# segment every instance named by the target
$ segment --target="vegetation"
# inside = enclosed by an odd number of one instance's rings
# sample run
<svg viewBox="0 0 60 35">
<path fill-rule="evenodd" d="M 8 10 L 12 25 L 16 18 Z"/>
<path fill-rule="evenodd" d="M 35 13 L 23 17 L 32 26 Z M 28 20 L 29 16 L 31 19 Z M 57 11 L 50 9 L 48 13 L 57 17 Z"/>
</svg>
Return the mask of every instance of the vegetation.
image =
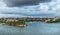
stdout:
<svg viewBox="0 0 60 35">
<path fill-rule="evenodd" d="M 1 20 L 0 19 L 0 23 L 5 23 L 5 21 Z"/>
<path fill-rule="evenodd" d="M 58 19 L 54 21 L 52 20 L 46 23 L 59 23 L 60 21 L 60 19 Z"/>
<path fill-rule="evenodd" d="M 26 21 L 23 20 L 20 20 L 12 22 L 13 23 L 22 23 Z M 6 23 L 6 21 L 2 20 L 0 20 L 0 23 Z M 11 23 L 11 22 L 10 21 L 10 23 Z"/>
<path fill-rule="evenodd" d="M 27 21 L 21 20 L 16 20 L 18 21 L 11 22 L 6 22 L 8 23 L 21 23 L 28 22 L 32 22 L 34 20 L 25 20 Z M 46 22 L 49 23 L 59 23 L 60 21 L 60 19 L 58 19 L 54 21 L 53 20 L 52 18 L 51 21 Z M 0 23 L 7 23 L 5 22 L 7 21 L 1 20 L 0 19 Z"/>
</svg>

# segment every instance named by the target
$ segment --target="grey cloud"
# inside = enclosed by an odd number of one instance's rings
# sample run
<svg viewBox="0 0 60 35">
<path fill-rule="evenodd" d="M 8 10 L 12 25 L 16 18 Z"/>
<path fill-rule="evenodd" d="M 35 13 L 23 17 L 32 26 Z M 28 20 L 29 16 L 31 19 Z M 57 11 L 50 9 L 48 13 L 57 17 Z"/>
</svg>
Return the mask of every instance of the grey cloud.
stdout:
<svg viewBox="0 0 60 35">
<path fill-rule="evenodd" d="M 4 0 L 4 1 L 7 5 L 7 6 L 11 7 L 20 6 L 31 5 L 38 5 L 40 3 L 46 2 L 50 2 L 52 0 Z"/>
<path fill-rule="evenodd" d="M 29 16 L 45 16 L 50 17 L 54 16 L 55 14 L 50 13 L 44 14 L 30 14 L 19 12 L 5 12 L 1 14 L 14 14 L 18 15 Z M 51 15 L 52 15 L 53 16 L 51 16 Z"/>
</svg>

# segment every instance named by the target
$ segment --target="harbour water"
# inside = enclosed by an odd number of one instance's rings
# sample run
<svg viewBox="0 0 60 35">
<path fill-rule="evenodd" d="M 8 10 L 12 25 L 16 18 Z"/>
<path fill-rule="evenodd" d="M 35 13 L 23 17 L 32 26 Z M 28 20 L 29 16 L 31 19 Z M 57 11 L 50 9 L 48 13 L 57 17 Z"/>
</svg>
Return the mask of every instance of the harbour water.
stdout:
<svg viewBox="0 0 60 35">
<path fill-rule="evenodd" d="M 27 26 L 23 27 L 19 27 L 13 26 L 4 25 L 0 24 L 0 35 L 60 35 L 60 23 L 50 23 L 38 22 L 26 22 Z"/>
</svg>

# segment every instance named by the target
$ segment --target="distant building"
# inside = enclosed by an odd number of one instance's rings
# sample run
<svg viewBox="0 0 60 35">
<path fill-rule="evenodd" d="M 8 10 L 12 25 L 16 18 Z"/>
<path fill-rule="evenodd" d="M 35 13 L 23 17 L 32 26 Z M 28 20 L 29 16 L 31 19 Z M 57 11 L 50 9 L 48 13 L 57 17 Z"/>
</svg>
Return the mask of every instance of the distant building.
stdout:
<svg viewBox="0 0 60 35">
<path fill-rule="evenodd" d="M 59 16 L 55 16 L 54 19 L 59 19 L 60 17 Z"/>
<path fill-rule="evenodd" d="M 7 21 L 5 22 L 10 22 L 19 21 L 14 18 L 9 18 L 5 20 Z"/>
<path fill-rule="evenodd" d="M 45 19 L 45 22 L 50 22 L 51 20 L 49 17 L 46 21 Z"/>
<path fill-rule="evenodd" d="M 59 16 L 55 16 L 53 20 L 54 21 L 58 20 L 59 18 L 60 20 L 60 17 Z"/>
</svg>

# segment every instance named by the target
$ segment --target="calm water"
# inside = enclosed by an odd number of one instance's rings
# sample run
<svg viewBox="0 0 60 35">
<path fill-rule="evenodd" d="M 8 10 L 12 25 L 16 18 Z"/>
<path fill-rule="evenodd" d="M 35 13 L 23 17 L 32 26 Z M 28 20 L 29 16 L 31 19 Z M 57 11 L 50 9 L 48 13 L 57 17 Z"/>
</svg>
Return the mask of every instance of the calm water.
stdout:
<svg viewBox="0 0 60 35">
<path fill-rule="evenodd" d="M 12 26 L 4 25 L 0 24 L 0 35 L 60 35 L 60 23 L 56 24 L 56 23 L 49 24 L 41 22 L 28 22 L 27 24 L 29 25 L 25 27 L 20 27 Z"/>
</svg>

